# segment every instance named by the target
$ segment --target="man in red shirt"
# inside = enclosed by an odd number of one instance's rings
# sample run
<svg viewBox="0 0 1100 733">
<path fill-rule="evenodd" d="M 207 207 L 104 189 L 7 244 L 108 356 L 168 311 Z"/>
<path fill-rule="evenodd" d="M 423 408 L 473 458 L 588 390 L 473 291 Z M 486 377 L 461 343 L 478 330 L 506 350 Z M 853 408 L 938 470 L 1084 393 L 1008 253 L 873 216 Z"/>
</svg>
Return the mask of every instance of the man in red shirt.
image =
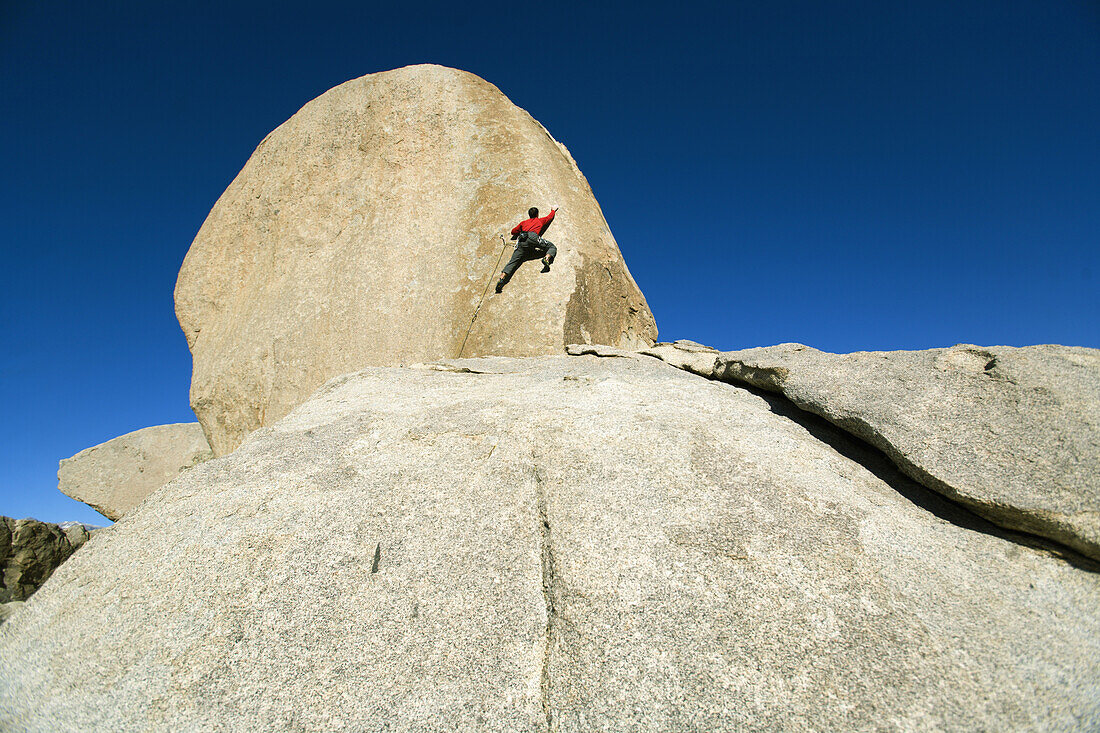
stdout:
<svg viewBox="0 0 1100 733">
<path fill-rule="evenodd" d="M 559 207 L 555 205 L 548 216 L 539 218 L 537 208 L 533 207 L 528 211 L 529 217 L 511 230 L 512 238 L 518 240 L 513 255 L 505 266 L 495 289 L 495 293 L 500 293 L 514 273 L 523 262 L 540 258 L 543 264 L 542 273 L 549 272 L 557 253 L 557 247 L 548 240 L 543 239 L 542 235 L 552 222 Z"/>
</svg>

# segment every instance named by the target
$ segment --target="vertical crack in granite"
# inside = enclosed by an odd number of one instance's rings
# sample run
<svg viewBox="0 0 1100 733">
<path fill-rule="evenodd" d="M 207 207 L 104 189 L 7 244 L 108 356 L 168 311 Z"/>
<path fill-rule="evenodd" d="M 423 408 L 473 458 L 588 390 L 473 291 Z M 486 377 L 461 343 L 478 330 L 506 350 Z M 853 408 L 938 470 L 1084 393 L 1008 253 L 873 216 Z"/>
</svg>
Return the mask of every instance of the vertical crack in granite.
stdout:
<svg viewBox="0 0 1100 733">
<path fill-rule="evenodd" d="M 546 609 L 546 626 L 544 636 L 544 648 L 541 677 L 541 696 L 547 731 L 554 730 L 550 696 L 551 681 L 549 668 L 557 621 L 558 606 L 555 562 L 552 544 L 552 534 L 548 510 L 548 495 L 540 470 L 536 467 L 534 474 L 536 486 L 539 529 L 541 540 L 541 556 L 542 588 Z"/>
</svg>

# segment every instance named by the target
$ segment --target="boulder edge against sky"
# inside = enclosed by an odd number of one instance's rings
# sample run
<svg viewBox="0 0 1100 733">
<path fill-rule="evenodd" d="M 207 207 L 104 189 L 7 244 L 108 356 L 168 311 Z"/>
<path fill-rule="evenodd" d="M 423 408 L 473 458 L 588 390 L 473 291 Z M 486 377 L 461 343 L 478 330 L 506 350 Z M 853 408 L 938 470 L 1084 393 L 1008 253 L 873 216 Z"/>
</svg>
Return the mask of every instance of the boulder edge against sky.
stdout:
<svg viewBox="0 0 1100 733">
<path fill-rule="evenodd" d="M 217 456 L 231 452 L 249 432 L 280 419 L 329 378 L 361 368 L 474 355 L 516 356 L 561 353 L 567 343 L 601 342 L 633 349 L 652 344 L 657 334 L 653 316 L 625 264 L 589 184 L 566 149 L 536 120 L 508 100 L 495 86 L 470 73 L 435 65 L 419 65 L 368 75 L 335 87 L 309 103 L 264 139 L 208 215 L 182 264 L 175 291 L 176 313 L 194 359 L 190 402 Z M 487 286 L 503 266 L 501 238 L 535 205 L 545 213 L 555 203 L 563 207 L 546 236 L 559 245 L 559 257 L 548 275 L 533 264 L 523 266 L 502 295 L 488 294 L 472 327 L 471 321 Z"/>
</svg>

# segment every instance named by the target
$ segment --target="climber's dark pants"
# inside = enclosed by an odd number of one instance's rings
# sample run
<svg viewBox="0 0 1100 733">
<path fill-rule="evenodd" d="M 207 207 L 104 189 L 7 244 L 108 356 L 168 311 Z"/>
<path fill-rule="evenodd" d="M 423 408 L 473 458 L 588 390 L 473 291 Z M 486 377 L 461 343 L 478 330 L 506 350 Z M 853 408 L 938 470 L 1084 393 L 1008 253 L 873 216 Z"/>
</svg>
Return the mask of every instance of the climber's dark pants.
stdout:
<svg viewBox="0 0 1100 733">
<path fill-rule="evenodd" d="M 556 246 L 548 240 L 542 239 L 540 245 L 534 242 L 528 241 L 518 243 L 510 259 L 503 269 L 503 275 L 500 279 L 505 283 L 509 281 L 514 273 L 523 262 L 540 259 L 545 256 L 551 263 L 555 259 L 557 252 Z"/>
</svg>

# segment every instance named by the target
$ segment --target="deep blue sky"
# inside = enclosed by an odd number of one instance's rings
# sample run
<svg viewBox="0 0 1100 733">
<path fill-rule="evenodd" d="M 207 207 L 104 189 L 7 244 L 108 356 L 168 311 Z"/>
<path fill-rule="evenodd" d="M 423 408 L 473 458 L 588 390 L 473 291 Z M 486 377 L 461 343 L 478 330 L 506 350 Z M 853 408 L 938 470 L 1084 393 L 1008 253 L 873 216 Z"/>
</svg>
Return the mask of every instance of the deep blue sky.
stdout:
<svg viewBox="0 0 1100 733">
<path fill-rule="evenodd" d="M 521 3 L 304 3 L 168 1 L 48 3 L 0 1 L 0 244 L 0 392 L 6 416 L 0 442 L 0 514 L 104 522 L 96 513 L 56 491 L 57 459 L 145 425 L 194 420 L 187 404 L 191 360 L 174 317 L 172 292 L 179 265 L 209 209 L 263 137 L 309 100 L 349 78 L 426 61 L 463 68 L 492 82 L 567 145 L 591 183 L 630 268 L 654 311 L 663 339 L 689 338 L 725 349 L 798 341 L 831 351 L 936 347 L 962 342 L 1019 345 L 1049 342 L 1100 347 L 1100 3 L 1094 0 L 864 2 L 550 3 L 535 8 Z"/>
</svg>

